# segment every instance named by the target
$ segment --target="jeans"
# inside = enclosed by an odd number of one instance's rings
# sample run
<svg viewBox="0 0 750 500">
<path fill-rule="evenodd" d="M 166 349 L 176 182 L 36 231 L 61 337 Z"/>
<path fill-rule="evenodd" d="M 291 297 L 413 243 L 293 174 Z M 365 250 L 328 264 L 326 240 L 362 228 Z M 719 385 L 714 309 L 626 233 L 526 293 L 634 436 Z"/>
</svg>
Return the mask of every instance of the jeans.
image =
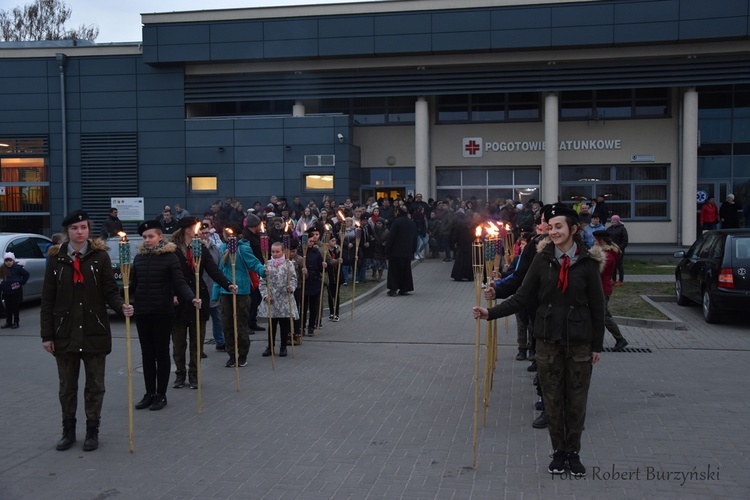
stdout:
<svg viewBox="0 0 750 500">
<path fill-rule="evenodd" d="M 428 237 L 429 236 L 426 235 L 422 236 L 418 236 L 418 245 L 417 249 L 416 254 L 421 256 L 421 255 L 423 251 L 427 246 L 428 242 Z"/>
<path fill-rule="evenodd" d="M 210 315 L 212 323 L 212 329 L 213 337 L 215 341 L 217 346 L 221 346 L 225 345 L 225 341 L 222 326 L 220 312 L 218 305 L 210 308 Z"/>
<path fill-rule="evenodd" d="M 450 235 L 446 235 L 441 238 L 441 246 L 445 253 L 445 258 L 447 259 L 451 259 Z"/>
</svg>

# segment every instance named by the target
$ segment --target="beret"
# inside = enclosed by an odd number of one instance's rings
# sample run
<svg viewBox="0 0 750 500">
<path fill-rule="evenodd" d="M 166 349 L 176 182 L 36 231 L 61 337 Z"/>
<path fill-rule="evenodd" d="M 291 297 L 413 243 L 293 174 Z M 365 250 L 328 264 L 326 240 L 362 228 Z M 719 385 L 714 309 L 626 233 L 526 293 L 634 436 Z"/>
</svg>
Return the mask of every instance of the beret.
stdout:
<svg viewBox="0 0 750 500">
<path fill-rule="evenodd" d="M 592 236 L 596 238 L 606 238 L 610 237 L 610 234 L 605 230 L 597 230 L 592 233 Z"/>
<path fill-rule="evenodd" d="M 149 220 L 151 221 L 146 221 L 142 223 L 138 226 L 138 234 L 142 236 L 145 231 L 152 229 L 157 229 L 162 230 L 162 226 L 159 220 Z"/>
<path fill-rule="evenodd" d="M 62 222 L 62 226 L 66 227 L 72 224 L 84 221 L 89 220 L 88 214 L 84 211 L 80 210 L 75 210 L 67 215 Z"/>
<path fill-rule="evenodd" d="M 180 219 L 178 223 L 178 228 L 187 228 L 193 226 L 194 226 L 198 223 L 198 219 L 195 217 L 191 216 L 187 216 Z"/>
<path fill-rule="evenodd" d="M 563 216 L 573 219 L 577 222 L 579 218 L 579 216 L 577 212 L 568 206 L 561 203 L 556 203 L 549 206 L 544 212 L 545 220 L 548 221 L 554 217 Z"/>
<path fill-rule="evenodd" d="M 246 221 L 246 227 L 250 228 L 257 227 L 261 222 L 261 221 L 259 217 L 251 213 L 247 216 Z"/>
</svg>

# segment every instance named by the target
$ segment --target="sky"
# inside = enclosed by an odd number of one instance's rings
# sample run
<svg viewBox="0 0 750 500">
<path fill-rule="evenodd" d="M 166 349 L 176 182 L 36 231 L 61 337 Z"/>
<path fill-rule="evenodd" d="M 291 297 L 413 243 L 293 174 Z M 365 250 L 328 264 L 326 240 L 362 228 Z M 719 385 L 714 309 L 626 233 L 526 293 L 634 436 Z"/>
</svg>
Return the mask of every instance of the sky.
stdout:
<svg viewBox="0 0 750 500">
<path fill-rule="evenodd" d="M 185 0 L 127 0 L 114 2 L 99 0 L 63 0 L 72 10 L 72 18 L 66 23 L 66 27 L 73 28 L 82 24 L 89 25 L 94 24 L 98 25 L 100 32 L 96 42 L 98 43 L 142 41 L 141 13 L 158 13 L 203 10 L 214 10 L 228 8 L 243 8 L 298 5 L 347 3 L 378 0 Z M 31 2 L 24 0 L 0 0 L 0 8 L 8 9 L 12 7 L 2 5 L 7 4 L 20 6 Z"/>
</svg>

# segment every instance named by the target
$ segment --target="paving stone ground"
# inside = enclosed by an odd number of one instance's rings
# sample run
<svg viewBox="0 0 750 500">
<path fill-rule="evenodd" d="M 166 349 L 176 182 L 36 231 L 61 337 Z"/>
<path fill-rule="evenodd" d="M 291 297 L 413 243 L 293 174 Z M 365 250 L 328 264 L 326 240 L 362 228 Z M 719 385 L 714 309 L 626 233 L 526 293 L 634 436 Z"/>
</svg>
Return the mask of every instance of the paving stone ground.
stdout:
<svg viewBox="0 0 750 500">
<path fill-rule="evenodd" d="M 54 359 L 42 350 L 38 333 L 38 304 L 23 308 L 20 329 L 0 332 L 0 367 L 3 385 L 0 412 L 0 498 L 5 500 L 36 499 L 490 499 L 513 498 L 750 498 L 750 434 L 748 427 L 747 365 L 750 360 L 750 328 L 742 318 L 727 318 L 728 324 L 705 325 L 698 308 L 659 303 L 687 325 L 687 330 L 622 327 L 631 347 L 648 349 L 652 352 L 606 353 L 595 367 L 581 457 L 589 472 L 584 480 L 550 476 L 546 471 L 551 451 L 547 431 L 532 429 L 534 393 L 527 362 L 515 361 L 515 321 L 500 322 L 499 357 L 485 425 L 479 429 L 478 467 L 472 470 L 473 448 L 475 322 L 469 314 L 474 300 L 474 283 L 450 281 L 450 264 L 428 260 L 414 266 L 416 291 L 408 297 L 389 297 L 380 291 L 356 306 L 353 321 L 348 307 L 342 307 L 340 323 L 325 322 L 320 336 L 304 340 L 293 358 L 276 359 L 276 371 L 260 354 L 265 346 L 261 335 L 254 335 L 249 366 L 240 369 L 241 389 L 236 391 L 234 370 L 223 367 L 226 355 L 206 346 L 209 358 L 203 361 L 203 412 L 196 413 L 197 391 L 170 389 L 164 411 L 135 411 L 135 453 L 129 454 L 127 378 L 124 320 L 114 320 L 114 349 L 107 362 L 107 386 L 98 451 L 83 453 L 83 401 L 79 403 L 78 444 L 62 453 L 54 449 L 61 430 Z M 143 394 L 139 349 L 133 326 L 134 398 Z M 604 345 L 615 344 L 608 333 Z"/>
</svg>

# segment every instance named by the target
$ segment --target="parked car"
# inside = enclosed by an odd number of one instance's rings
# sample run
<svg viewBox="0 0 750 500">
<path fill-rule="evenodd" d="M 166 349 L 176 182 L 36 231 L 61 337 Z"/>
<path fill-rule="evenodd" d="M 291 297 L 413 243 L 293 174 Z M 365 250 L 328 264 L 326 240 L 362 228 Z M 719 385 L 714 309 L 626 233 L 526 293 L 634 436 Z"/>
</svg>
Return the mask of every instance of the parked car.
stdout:
<svg viewBox="0 0 750 500">
<path fill-rule="evenodd" d="M 678 304 L 683 306 L 695 302 L 702 305 L 704 320 L 710 324 L 720 321 L 722 313 L 730 311 L 749 311 L 750 304 L 750 229 L 724 229 L 704 232 L 687 251 L 676 252 L 674 256 L 680 259 L 675 271 L 675 292 Z"/>
<path fill-rule="evenodd" d="M 41 298 L 46 265 L 46 255 L 48 247 L 52 244 L 51 239 L 45 236 L 31 233 L 0 233 L 0 255 L 11 251 L 18 261 L 24 262 L 24 268 L 29 272 L 30 276 L 23 289 L 24 302 Z"/>
</svg>

